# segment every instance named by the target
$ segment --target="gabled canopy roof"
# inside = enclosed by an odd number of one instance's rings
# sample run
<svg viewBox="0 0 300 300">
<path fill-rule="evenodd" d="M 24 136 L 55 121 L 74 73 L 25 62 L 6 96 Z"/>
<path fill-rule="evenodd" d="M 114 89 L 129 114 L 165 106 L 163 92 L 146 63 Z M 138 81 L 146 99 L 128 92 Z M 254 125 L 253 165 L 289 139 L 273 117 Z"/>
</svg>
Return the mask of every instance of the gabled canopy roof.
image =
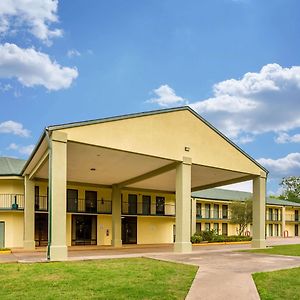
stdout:
<svg viewBox="0 0 300 300">
<path fill-rule="evenodd" d="M 185 156 L 192 160 L 192 189 L 197 190 L 252 179 L 256 176 L 266 176 L 268 171 L 209 123 L 189 107 L 185 106 L 176 108 L 160 110 L 101 119 L 57 125 L 48 126 L 23 170 L 23 174 L 31 174 L 35 171 L 37 177 L 46 179 L 48 175 L 46 160 L 37 167 L 47 151 L 47 135 L 51 137 L 53 133 L 62 134 L 67 137 L 68 144 L 67 149 L 68 180 L 75 182 L 85 182 L 111 185 L 137 177 L 176 162 L 181 162 Z M 157 188 L 170 191 L 174 190 L 175 169 L 153 177 L 130 186 L 150 189 Z M 89 172 L 92 168 L 97 170 L 93 175 Z"/>
</svg>

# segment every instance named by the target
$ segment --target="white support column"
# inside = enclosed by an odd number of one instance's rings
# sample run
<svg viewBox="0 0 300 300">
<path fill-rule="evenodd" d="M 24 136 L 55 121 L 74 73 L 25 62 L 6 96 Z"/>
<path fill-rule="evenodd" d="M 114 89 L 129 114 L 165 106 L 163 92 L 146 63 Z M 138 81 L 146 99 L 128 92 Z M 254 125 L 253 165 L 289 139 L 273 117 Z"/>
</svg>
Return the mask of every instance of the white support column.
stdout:
<svg viewBox="0 0 300 300">
<path fill-rule="evenodd" d="M 54 131 L 51 137 L 51 150 L 49 160 L 50 175 L 49 178 L 50 198 L 49 209 L 49 223 L 50 261 L 62 261 L 67 259 L 68 254 L 66 242 L 66 192 L 67 170 L 67 137 L 66 133 Z"/>
<path fill-rule="evenodd" d="M 195 198 L 191 198 L 191 235 L 195 234 L 196 232 L 196 200 Z"/>
<path fill-rule="evenodd" d="M 25 197 L 24 218 L 24 249 L 29 250 L 34 250 L 35 248 L 35 242 L 34 238 L 35 230 L 35 221 L 34 202 L 35 204 L 34 197 L 34 183 L 31 179 L 30 181 L 28 174 L 27 176 L 26 174 L 24 182 L 25 188 Z"/>
<path fill-rule="evenodd" d="M 191 235 L 191 167 L 192 163 L 191 158 L 183 157 L 183 162 L 176 167 L 176 238 L 174 246 L 174 252 L 192 252 L 192 246 L 190 241 Z"/>
<path fill-rule="evenodd" d="M 285 206 L 282 207 L 281 216 L 281 236 L 284 237 L 284 233 L 286 229 L 286 210 Z"/>
<path fill-rule="evenodd" d="M 262 176 L 259 176 L 253 179 L 253 232 L 252 247 L 257 248 L 266 248 L 265 233 L 265 210 L 266 188 L 266 178 Z"/>
<path fill-rule="evenodd" d="M 117 247 L 121 247 L 122 245 L 121 232 L 121 192 L 120 188 L 116 185 L 113 185 L 112 188 L 112 246 Z"/>
</svg>

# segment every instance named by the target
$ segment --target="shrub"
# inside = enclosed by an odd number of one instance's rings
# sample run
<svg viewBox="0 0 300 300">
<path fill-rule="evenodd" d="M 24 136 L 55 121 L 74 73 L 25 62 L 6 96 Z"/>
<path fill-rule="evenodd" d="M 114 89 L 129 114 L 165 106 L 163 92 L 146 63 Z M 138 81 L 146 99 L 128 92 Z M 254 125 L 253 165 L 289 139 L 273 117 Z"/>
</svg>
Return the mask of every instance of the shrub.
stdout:
<svg viewBox="0 0 300 300">
<path fill-rule="evenodd" d="M 216 230 L 211 230 L 209 231 L 202 231 L 198 233 L 195 233 L 191 238 L 191 242 L 194 243 L 200 243 L 204 241 L 209 243 L 216 242 L 230 242 L 247 241 L 251 241 L 252 239 L 251 237 L 245 236 L 241 236 L 237 235 L 229 236 L 219 235 L 214 231 Z"/>
<path fill-rule="evenodd" d="M 197 233 L 195 233 L 191 238 L 191 242 L 194 243 L 199 243 L 203 241 L 203 240 L 202 236 Z"/>
</svg>

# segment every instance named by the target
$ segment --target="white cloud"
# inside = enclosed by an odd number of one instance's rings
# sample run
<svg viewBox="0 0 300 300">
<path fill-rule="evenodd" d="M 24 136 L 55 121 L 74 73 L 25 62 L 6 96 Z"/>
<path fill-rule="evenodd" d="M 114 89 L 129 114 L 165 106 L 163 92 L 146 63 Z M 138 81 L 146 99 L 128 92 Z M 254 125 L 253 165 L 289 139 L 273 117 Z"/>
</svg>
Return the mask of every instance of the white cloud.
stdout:
<svg viewBox="0 0 300 300">
<path fill-rule="evenodd" d="M 300 143 L 300 134 L 290 135 L 287 133 L 281 133 L 283 132 L 279 133 L 277 137 L 275 138 L 275 142 L 280 144 L 289 143 Z"/>
<path fill-rule="evenodd" d="M 213 96 L 204 100 L 193 102 L 189 101 L 189 105 L 224 133 L 224 134 L 238 142 L 249 142 L 249 133 L 253 141 L 256 135 L 271 132 L 275 133 L 286 132 L 290 130 L 300 128 L 300 66 L 293 66 L 289 68 L 284 68 L 277 64 L 269 64 L 262 67 L 259 72 L 247 73 L 240 79 L 232 79 L 223 81 L 214 85 L 213 90 Z M 184 98 L 177 96 L 173 89 L 167 85 L 165 85 L 154 91 L 159 97 L 149 100 L 162 106 L 169 106 L 185 102 Z M 290 141 L 294 142 L 299 137 L 293 137 Z"/>
<path fill-rule="evenodd" d="M 0 83 L 0 91 L 3 92 L 7 92 L 12 89 L 12 86 L 9 84 L 4 84 Z"/>
<path fill-rule="evenodd" d="M 68 50 L 67 55 L 69 58 L 76 57 L 77 56 L 81 56 L 81 54 L 78 50 L 74 49 L 70 49 L 72 50 Z"/>
<path fill-rule="evenodd" d="M 6 43 L 4 45 L 0 45 L 0 78 L 16 78 L 22 84 L 27 87 L 31 87 L 39 85 L 43 86 L 49 90 L 57 90 L 69 88 L 74 79 L 78 77 L 78 72 L 76 68 L 64 67 L 60 66 L 56 61 L 52 61 L 47 54 L 37 51 L 32 48 L 23 49 L 14 44 Z"/>
<path fill-rule="evenodd" d="M 176 105 L 184 103 L 186 101 L 185 99 L 181 97 L 176 95 L 174 90 L 170 87 L 167 85 L 162 85 L 158 88 L 153 90 L 153 93 L 158 97 L 148 100 L 148 102 L 155 103 L 156 103 L 161 106 L 167 107 L 168 106 Z"/>
<path fill-rule="evenodd" d="M 11 120 L 10 120 L 8 121 L 7 121 L 0 123 L 0 133 L 9 133 L 23 137 L 28 137 L 30 136 L 30 132 L 29 130 L 24 128 L 22 124 Z"/>
<path fill-rule="evenodd" d="M 257 159 L 257 161 L 270 171 L 270 176 L 273 178 L 281 178 L 287 176 L 299 176 L 300 172 L 300 153 L 296 152 L 297 153 L 291 153 L 284 157 L 276 159 L 267 158 L 263 158 Z"/>
<path fill-rule="evenodd" d="M 24 155 L 29 156 L 33 150 L 35 146 L 36 145 L 30 144 L 32 145 L 23 146 L 13 143 L 11 143 L 8 147 L 7 149 L 10 150 L 17 151 L 21 154 Z"/>
<path fill-rule="evenodd" d="M 60 37 L 63 33 L 61 29 L 56 28 L 52 29 L 51 24 L 58 22 L 57 10 L 58 6 L 58 0 L 3 0 L 0 4 L 0 33 L 5 34 L 12 31 L 27 30 L 33 35 L 46 43 L 50 43 L 50 39 L 54 37 Z"/>
</svg>

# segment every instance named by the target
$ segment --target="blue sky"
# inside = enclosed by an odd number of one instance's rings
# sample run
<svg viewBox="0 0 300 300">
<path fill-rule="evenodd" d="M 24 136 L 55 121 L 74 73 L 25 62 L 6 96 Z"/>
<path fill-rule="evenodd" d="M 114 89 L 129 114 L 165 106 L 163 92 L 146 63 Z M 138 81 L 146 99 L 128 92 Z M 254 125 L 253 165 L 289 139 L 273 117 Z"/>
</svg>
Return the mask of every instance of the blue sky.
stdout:
<svg viewBox="0 0 300 300">
<path fill-rule="evenodd" d="M 189 105 L 228 136 L 247 152 L 270 170 L 268 189 L 272 194 L 278 192 L 278 183 L 283 176 L 299 175 L 300 171 L 300 7 L 299 1 L 285 0 L 261 1 L 241 0 L 165 1 L 66 1 L 10 0 L 0 2 L 0 155 L 27 158 L 43 129 L 47 125 L 183 105 Z M 248 189 L 250 185 L 241 185 L 239 189 Z"/>
</svg>

